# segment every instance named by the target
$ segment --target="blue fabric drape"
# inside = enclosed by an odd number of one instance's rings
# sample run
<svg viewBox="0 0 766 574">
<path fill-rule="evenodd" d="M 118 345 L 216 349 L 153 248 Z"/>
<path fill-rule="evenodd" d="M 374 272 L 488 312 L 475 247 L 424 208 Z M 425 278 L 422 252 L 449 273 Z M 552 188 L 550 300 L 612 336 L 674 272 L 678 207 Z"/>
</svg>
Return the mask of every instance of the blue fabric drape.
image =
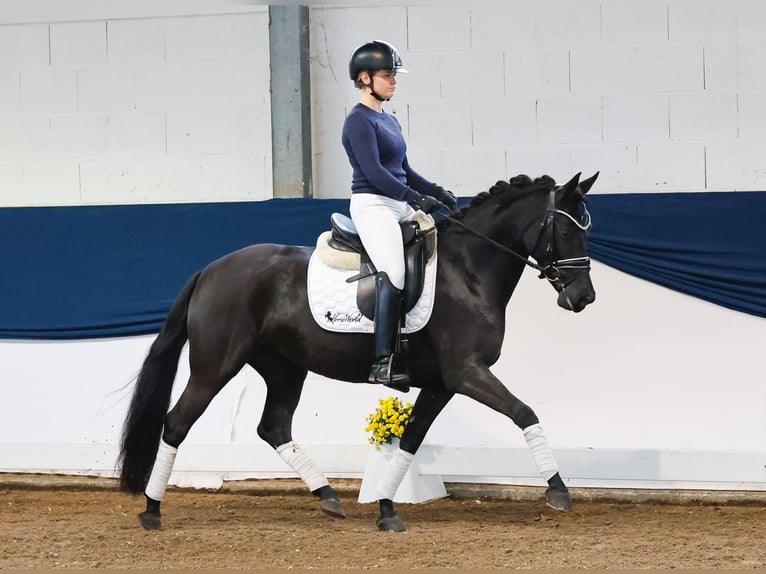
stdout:
<svg viewBox="0 0 766 574">
<path fill-rule="evenodd" d="M 589 247 L 591 257 L 624 272 L 731 309 L 766 318 L 766 230 L 763 225 L 766 214 L 766 192 L 706 192 L 700 193 L 625 194 L 591 196 L 589 206 L 594 221 Z"/>
<path fill-rule="evenodd" d="M 18 208 L 0 208 L 0 339 L 80 339 L 157 333 L 167 310 L 189 276 L 218 257 L 250 244 L 268 242 L 312 246 L 317 236 L 329 226 L 329 215 L 334 211 L 348 213 L 348 200 L 278 199 L 260 202 L 121 206 Z M 591 236 L 591 257 L 625 272 L 745 313 L 766 317 L 766 235 L 759 220 L 766 212 L 766 192 L 748 193 L 712 193 L 591 195 L 589 208 L 595 221 Z"/>
</svg>

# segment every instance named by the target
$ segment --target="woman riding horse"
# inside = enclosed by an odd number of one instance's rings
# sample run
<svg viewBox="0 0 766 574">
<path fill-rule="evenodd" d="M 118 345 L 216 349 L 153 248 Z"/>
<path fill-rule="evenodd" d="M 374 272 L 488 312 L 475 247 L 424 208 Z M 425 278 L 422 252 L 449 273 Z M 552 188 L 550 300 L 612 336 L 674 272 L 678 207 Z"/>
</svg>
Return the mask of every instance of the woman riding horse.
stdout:
<svg viewBox="0 0 766 574">
<path fill-rule="evenodd" d="M 261 375 L 268 390 L 257 433 L 292 467 L 320 502 L 320 509 L 331 516 L 345 516 L 339 498 L 327 480 L 292 437 L 292 421 L 308 371 L 336 380 L 366 384 L 375 344 L 371 335 L 330 332 L 318 325 L 310 312 L 306 278 L 313 247 L 260 244 L 240 249 L 211 263 L 191 278 L 169 310 L 168 315 L 141 368 L 124 426 L 120 457 L 121 489 L 146 495 L 146 511 L 138 515 L 144 528 L 161 528 L 160 507 L 178 448 L 215 395 L 247 364 Z M 490 369 L 500 355 L 504 335 L 507 304 L 526 266 L 534 267 L 558 292 L 558 306 L 577 313 L 596 299 L 589 273 L 587 235 L 591 225 L 584 198 L 599 174 L 580 182 L 579 174 L 562 187 L 546 176 L 533 181 L 523 175 L 501 182 L 475 197 L 469 206 L 438 224 L 438 254 L 433 309 L 427 325 L 409 336 L 411 385 L 421 388 L 399 446 L 378 488 L 380 515 L 376 524 L 383 530 L 405 530 L 391 499 L 433 421 L 456 393 L 467 396 L 510 418 L 523 432 L 539 472 L 548 485 L 546 502 L 555 509 L 570 510 L 572 502 L 535 412 L 507 389 Z M 188 339 L 190 378 L 178 401 L 168 413 L 179 357 Z M 544 344 L 555 346 L 555 330 Z"/>
<path fill-rule="evenodd" d="M 355 86 L 362 91 L 361 100 L 348 114 L 343 125 L 342 141 L 353 169 L 350 206 L 350 213 L 362 243 L 376 270 L 375 339 L 375 360 L 368 378 L 369 383 L 380 383 L 403 392 L 409 391 L 409 375 L 398 351 L 400 316 L 405 278 L 405 266 L 400 222 L 414 220 L 415 214 L 410 202 L 427 214 L 445 205 L 450 211 L 457 206 L 454 194 L 427 180 L 415 171 L 408 162 L 404 137 L 396 116 L 385 112 L 381 104 L 393 97 L 397 82 L 397 73 L 405 72 L 399 53 L 391 44 L 373 40 L 354 49 L 349 62 L 349 75 Z"/>
</svg>

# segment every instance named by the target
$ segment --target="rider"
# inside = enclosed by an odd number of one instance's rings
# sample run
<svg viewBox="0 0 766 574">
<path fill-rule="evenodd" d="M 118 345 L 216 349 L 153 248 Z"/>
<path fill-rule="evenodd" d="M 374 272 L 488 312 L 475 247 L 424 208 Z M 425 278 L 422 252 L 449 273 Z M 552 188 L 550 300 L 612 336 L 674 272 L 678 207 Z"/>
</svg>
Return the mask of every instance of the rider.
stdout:
<svg viewBox="0 0 766 574">
<path fill-rule="evenodd" d="M 349 64 L 350 78 L 361 92 L 361 100 L 349 111 L 343 126 L 342 141 L 353 169 L 350 206 L 350 213 L 363 245 L 376 269 L 375 342 L 375 359 L 368 379 L 369 383 L 379 383 L 404 392 L 409 391 L 409 375 L 398 354 L 400 316 L 405 275 L 405 267 L 400 222 L 413 219 L 415 214 L 410 202 L 427 214 L 445 206 L 451 211 L 456 205 L 455 195 L 426 179 L 411 168 L 406 155 L 406 144 L 397 117 L 383 111 L 382 104 L 394 95 L 398 72 L 405 72 L 399 52 L 390 44 L 382 41 L 371 41 L 353 50 Z"/>
</svg>

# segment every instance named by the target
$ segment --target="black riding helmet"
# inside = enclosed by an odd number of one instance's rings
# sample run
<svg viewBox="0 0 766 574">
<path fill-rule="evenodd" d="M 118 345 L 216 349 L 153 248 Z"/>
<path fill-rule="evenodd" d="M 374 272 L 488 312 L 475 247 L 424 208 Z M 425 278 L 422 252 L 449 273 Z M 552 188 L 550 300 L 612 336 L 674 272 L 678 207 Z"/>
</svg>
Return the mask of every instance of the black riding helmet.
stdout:
<svg viewBox="0 0 766 574">
<path fill-rule="evenodd" d="M 351 80 L 356 81 L 359 73 L 363 71 L 390 70 L 398 72 L 409 72 L 402 67 L 402 61 L 398 51 L 389 43 L 382 41 L 373 41 L 364 44 L 356 48 L 352 53 L 349 64 L 349 74 Z"/>
</svg>

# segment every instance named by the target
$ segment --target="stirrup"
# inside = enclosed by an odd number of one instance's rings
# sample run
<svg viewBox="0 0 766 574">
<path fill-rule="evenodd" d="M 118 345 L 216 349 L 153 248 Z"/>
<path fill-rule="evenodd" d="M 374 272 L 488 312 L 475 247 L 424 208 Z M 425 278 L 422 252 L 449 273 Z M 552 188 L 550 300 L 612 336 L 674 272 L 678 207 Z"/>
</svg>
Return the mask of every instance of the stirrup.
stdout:
<svg viewBox="0 0 766 574">
<path fill-rule="evenodd" d="M 396 353 L 391 355 L 378 359 L 373 363 L 368 380 L 369 383 L 380 384 L 401 392 L 408 392 L 410 389 L 410 378 L 405 368 L 401 368 L 398 364 Z"/>
</svg>

